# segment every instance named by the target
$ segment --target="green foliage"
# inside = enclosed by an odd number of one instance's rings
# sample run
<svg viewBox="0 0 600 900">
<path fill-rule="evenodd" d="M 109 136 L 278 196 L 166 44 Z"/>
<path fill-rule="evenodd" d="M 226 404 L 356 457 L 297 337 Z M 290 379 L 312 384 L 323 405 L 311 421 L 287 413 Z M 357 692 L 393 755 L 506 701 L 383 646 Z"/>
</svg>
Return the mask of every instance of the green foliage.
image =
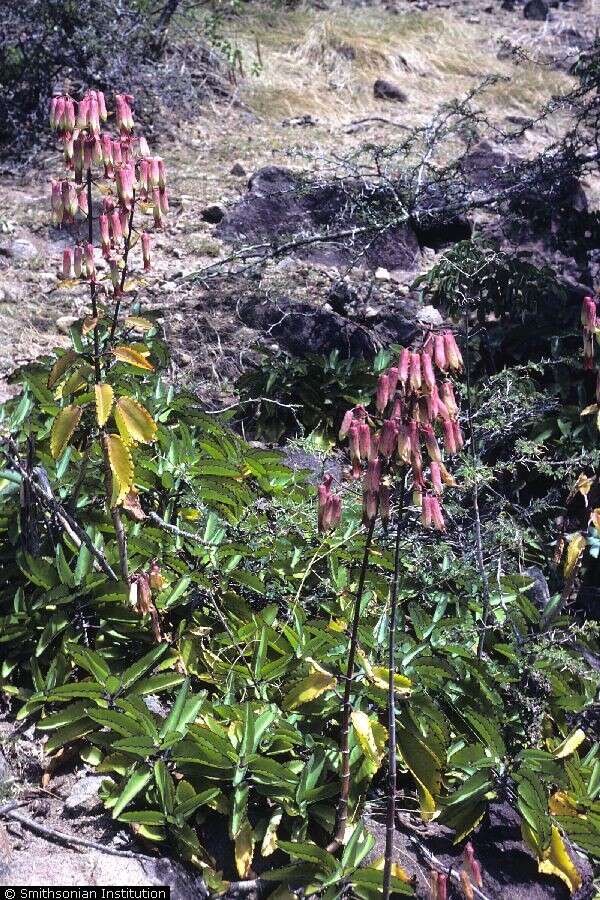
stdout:
<svg viewBox="0 0 600 900">
<path fill-rule="evenodd" d="M 242 398 L 245 424 L 255 428 L 259 436 L 273 442 L 292 436 L 316 432 L 326 443 L 336 438 L 343 416 L 347 409 L 359 403 L 368 404 L 374 395 L 378 374 L 390 364 L 391 354 L 387 351 L 379 352 L 372 364 L 360 359 L 340 359 L 339 352 L 334 350 L 328 356 L 308 355 L 302 358 L 295 358 L 283 353 L 263 353 L 258 367 L 243 374 L 235 384 Z"/>
</svg>

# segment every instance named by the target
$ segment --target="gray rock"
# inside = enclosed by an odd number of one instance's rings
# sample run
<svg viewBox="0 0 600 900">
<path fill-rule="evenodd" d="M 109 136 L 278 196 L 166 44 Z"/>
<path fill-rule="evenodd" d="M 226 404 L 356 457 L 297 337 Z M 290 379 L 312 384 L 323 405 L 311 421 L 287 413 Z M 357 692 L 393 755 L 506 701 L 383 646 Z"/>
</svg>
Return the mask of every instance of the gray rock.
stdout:
<svg viewBox="0 0 600 900">
<path fill-rule="evenodd" d="M 27 261 L 33 259 L 38 255 L 38 251 L 34 244 L 25 238 L 17 238 L 0 246 L 0 254 L 18 261 Z"/>
<path fill-rule="evenodd" d="M 524 18 L 529 20 L 544 21 L 548 18 L 549 10 L 547 3 L 542 0 L 528 0 L 524 7 L 523 12 Z"/>
<path fill-rule="evenodd" d="M 6 788 L 12 781 L 12 772 L 9 764 L 3 751 L 0 749 L 0 789 Z"/>
<path fill-rule="evenodd" d="M 230 174 L 237 177 L 245 177 L 247 174 L 246 170 L 240 162 L 236 162 L 232 167 L 230 171 Z"/>
<path fill-rule="evenodd" d="M 170 886 L 172 900 L 203 900 L 208 897 L 208 891 L 201 876 L 166 858 L 156 858 L 141 855 L 135 858 L 120 857 L 89 849 L 84 853 L 41 841 L 35 841 L 22 850 L 13 849 L 7 866 L 1 874 L 0 881 L 1 885 L 38 886 L 54 886 L 58 883 L 65 886 L 119 886 L 128 887 L 151 886 Z"/>
<path fill-rule="evenodd" d="M 211 204 L 203 209 L 201 212 L 201 219 L 211 224 L 217 224 L 221 222 L 225 216 L 225 212 L 222 207 L 217 204 Z"/>
<path fill-rule="evenodd" d="M 384 79 L 377 79 L 374 84 L 373 89 L 374 96 L 376 99 L 380 99 L 404 103 L 408 101 L 408 96 L 398 85 Z"/>
<path fill-rule="evenodd" d="M 93 812 L 102 806 L 102 801 L 98 795 L 98 791 L 104 779 L 104 777 L 89 775 L 78 779 L 73 786 L 64 804 L 64 812 L 66 816 L 73 817 Z"/>
</svg>

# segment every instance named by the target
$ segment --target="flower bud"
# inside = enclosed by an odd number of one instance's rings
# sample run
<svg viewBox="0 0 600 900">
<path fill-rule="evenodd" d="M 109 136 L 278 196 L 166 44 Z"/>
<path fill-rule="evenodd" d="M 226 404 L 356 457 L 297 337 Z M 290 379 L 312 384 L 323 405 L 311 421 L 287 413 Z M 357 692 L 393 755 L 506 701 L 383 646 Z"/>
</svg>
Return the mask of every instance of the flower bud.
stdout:
<svg viewBox="0 0 600 900">
<path fill-rule="evenodd" d="M 360 457 L 365 460 L 369 458 L 371 450 L 371 432 L 369 426 L 365 421 L 359 424 L 359 435 Z"/>
<path fill-rule="evenodd" d="M 423 380 L 430 393 L 436 386 L 436 383 L 431 357 L 426 353 L 421 353 L 421 363 Z"/>
<path fill-rule="evenodd" d="M 455 436 L 453 426 L 453 421 L 450 419 L 444 419 L 442 425 L 443 431 L 444 447 L 448 453 L 453 454 L 457 452 Z"/>
<path fill-rule="evenodd" d="M 76 190 L 74 184 L 67 180 L 63 180 L 61 184 L 61 196 L 63 208 L 63 222 L 70 225 L 73 221 L 78 209 L 78 199 Z"/>
<path fill-rule="evenodd" d="M 354 410 L 348 410 L 345 414 L 342 421 L 339 432 L 339 439 L 342 440 L 345 438 L 354 420 Z"/>
<path fill-rule="evenodd" d="M 63 115 L 66 130 L 72 133 L 76 126 L 76 116 L 74 103 L 71 98 L 67 98 L 65 102 L 64 111 L 64 117 Z"/>
<path fill-rule="evenodd" d="M 423 527 L 428 528 L 432 526 L 432 513 L 431 504 L 432 498 L 430 494 L 426 493 L 422 495 L 421 514 L 421 523 Z"/>
<path fill-rule="evenodd" d="M 139 155 L 142 157 L 150 157 L 150 149 L 146 139 L 144 136 L 140 136 L 138 144 Z"/>
<path fill-rule="evenodd" d="M 376 407 L 379 413 L 383 413 L 388 404 L 389 398 L 389 380 L 387 374 L 381 374 L 378 379 L 376 395 Z"/>
<path fill-rule="evenodd" d="M 420 354 L 412 351 L 410 359 L 410 386 L 413 391 L 417 391 L 420 390 L 422 381 L 421 368 L 421 359 Z"/>
<path fill-rule="evenodd" d="M 392 456 L 396 447 L 399 429 L 395 420 L 390 418 L 384 421 L 379 437 L 378 449 L 380 454 L 387 460 Z"/>
<path fill-rule="evenodd" d="M 440 463 L 436 461 L 431 461 L 430 466 L 430 472 L 432 487 L 436 494 L 441 495 L 443 490 Z"/>
<path fill-rule="evenodd" d="M 148 271 L 151 267 L 150 248 L 151 241 L 150 234 L 146 232 L 142 232 L 141 237 L 141 241 L 143 257 L 143 261 L 144 271 Z"/>
<path fill-rule="evenodd" d="M 121 133 L 127 133 L 133 130 L 134 125 L 130 105 L 133 99 L 131 95 L 119 94 L 115 94 L 115 109 L 117 126 Z"/>
<path fill-rule="evenodd" d="M 51 198 L 52 220 L 53 225 L 57 226 L 61 224 L 63 217 L 63 205 L 62 198 L 61 183 L 54 179 L 52 179 L 51 186 Z"/>
<path fill-rule="evenodd" d="M 424 437 L 425 443 L 430 460 L 434 461 L 438 463 L 441 462 L 441 454 L 432 426 L 427 424 L 422 426 L 422 430 Z"/>
<path fill-rule="evenodd" d="M 100 118 L 98 102 L 94 92 L 90 92 L 88 108 L 88 121 L 90 129 L 94 135 L 98 135 L 100 130 Z"/>
<path fill-rule="evenodd" d="M 377 516 L 378 498 L 378 494 L 371 491 L 365 491 L 363 494 L 363 524 L 367 525 Z"/>
<path fill-rule="evenodd" d="M 434 528 L 439 531 L 445 531 L 445 524 L 439 500 L 436 496 L 430 496 L 430 505 L 431 517 Z"/>
<path fill-rule="evenodd" d="M 440 371 L 446 372 L 448 368 L 448 363 L 445 346 L 444 335 L 443 333 L 435 334 L 433 348 L 433 357 L 435 364 Z"/>
<path fill-rule="evenodd" d="M 84 216 L 88 216 L 88 200 L 87 191 L 85 187 L 84 187 L 77 191 L 78 202 L 78 206 L 79 210 Z"/>
<path fill-rule="evenodd" d="M 399 369 L 396 367 L 390 367 L 387 372 L 388 381 L 389 385 L 389 397 L 391 401 L 392 397 L 393 399 L 396 392 L 399 378 Z"/>
<path fill-rule="evenodd" d="M 94 253 L 94 248 L 91 243 L 87 243 L 85 249 L 85 254 L 86 276 L 90 281 L 94 282 L 96 277 Z"/>
<path fill-rule="evenodd" d="M 463 367 L 463 359 L 455 339 L 454 334 L 450 331 L 446 331 L 444 334 L 444 346 L 448 363 L 448 367 L 452 370 L 457 371 L 461 371 Z"/>
<path fill-rule="evenodd" d="M 581 323 L 586 330 L 593 332 L 597 325 L 597 312 L 595 300 L 590 295 L 583 298 L 581 314 Z"/>
<path fill-rule="evenodd" d="M 111 227 L 113 240 L 120 240 L 123 238 L 123 234 L 120 215 L 119 210 L 115 209 L 111 214 L 110 219 L 110 225 Z"/>
<path fill-rule="evenodd" d="M 411 358 L 411 352 L 407 347 L 401 351 L 398 368 L 398 379 L 403 384 L 407 383 Z"/>
<path fill-rule="evenodd" d="M 70 247 L 63 250 L 62 265 L 62 279 L 72 279 L 74 274 L 73 267 L 74 262 L 73 255 L 73 251 Z"/>
<path fill-rule="evenodd" d="M 446 410 L 451 417 L 455 417 L 458 413 L 458 408 L 455 397 L 452 383 L 447 380 L 442 383 L 440 389 L 440 398 L 443 403 Z"/>
<path fill-rule="evenodd" d="M 49 122 L 51 130 L 55 130 L 60 117 L 62 113 L 58 114 L 59 104 L 60 98 L 54 95 L 51 100 L 50 105 Z"/>
<path fill-rule="evenodd" d="M 100 118 L 103 122 L 107 122 L 108 115 L 106 105 L 105 96 L 102 91 L 96 91 L 96 95 L 98 106 Z"/>
<path fill-rule="evenodd" d="M 325 516 L 328 504 L 331 494 L 331 485 L 334 478 L 330 475 L 326 475 L 321 485 L 319 485 L 317 493 L 318 495 L 318 528 L 319 532 L 325 531 Z"/>
<path fill-rule="evenodd" d="M 78 128 L 86 128 L 89 120 L 89 98 L 86 94 L 77 105 L 77 118 L 76 123 Z"/>
<path fill-rule="evenodd" d="M 438 892 L 437 896 L 437 900 L 447 900 L 448 896 L 447 890 L 448 876 L 444 873 L 438 873 L 438 883 L 437 888 Z"/>
<path fill-rule="evenodd" d="M 422 486 L 424 482 L 423 478 L 422 461 L 422 457 L 420 451 L 419 452 L 411 454 L 411 469 L 414 483 L 420 486 Z"/>
<path fill-rule="evenodd" d="M 401 423 L 398 427 L 397 448 L 400 459 L 406 464 L 410 464 L 411 450 L 411 435 L 409 426 Z"/>
<path fill-rule="evenodd" d="M 464 445 L 464 440 L 461 428 L 457 420 L 452 420 L 452 427 L 454 435 L 454 441 L 458 452 L 462 449 Z"/>
</svg>

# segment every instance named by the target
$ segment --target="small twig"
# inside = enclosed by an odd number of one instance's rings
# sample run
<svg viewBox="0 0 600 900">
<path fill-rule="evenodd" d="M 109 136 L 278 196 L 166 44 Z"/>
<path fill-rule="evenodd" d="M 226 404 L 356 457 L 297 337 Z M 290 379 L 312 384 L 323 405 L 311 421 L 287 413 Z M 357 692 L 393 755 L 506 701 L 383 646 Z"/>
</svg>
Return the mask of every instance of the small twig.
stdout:
<svg viewBox="0 0 600 900">
<path fill-rule="evenodd" d="M 221 545 L 220 542 L 212 542 L 204 540 L 201 536 L 196 533 L 187 531 L 179 528 L 178 526 L 166 522 L 156 513 L 152 511 L 147 513 L 147 517 L 157 524 L 161 528 L 180 537 L 192 540 L 206 547 L 217 547 Z"/>
<path fill-rule="evenodd" d="M 108 855 L 137 859 L 145 861 L 154 861 L 153 857 L 131 851 L 120 851 L 99 843 L 52 829 L 16 812 L 0 807 L 0 816 L 18 821 L 22 825 L 32 831 L 54 842 L 67 846 L 78 846 L 95 850 Z"/>
</svg>

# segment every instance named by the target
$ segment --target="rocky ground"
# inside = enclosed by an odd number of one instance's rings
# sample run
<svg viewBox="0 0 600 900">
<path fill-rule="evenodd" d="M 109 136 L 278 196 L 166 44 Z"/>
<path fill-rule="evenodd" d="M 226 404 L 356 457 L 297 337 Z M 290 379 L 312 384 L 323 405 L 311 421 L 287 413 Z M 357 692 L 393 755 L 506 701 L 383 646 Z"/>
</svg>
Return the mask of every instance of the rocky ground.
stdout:
<svg viewBox="0 0 600 900">
<path fill-rule="evenodd" d="M 138 301 L 158 313 L 173 354 L 172 378 L 193 385 L 204 402 L 215 408 L 235 402 L 234 383 L 260 344 L 295 351 L 309 347 L 322 353 L 337 346 L 343 354 L 366 352 L 382 341 L 403 340 L 416 316 L 439 316 L 412 287 L 415 276 L 429 266 L 439 250 L 409 230 L 369 249 L 349 273 L 345 245 L 317 247 L 267 263 L 260 276 L 228 276 L 226 260 L 235 242 L 257 242 L 289 230 L 291 220 L 316 228 L 332 215 L 331 194 L 289 199 L 296 173 L 327 169 L 335 158 L 367 141 L 383 144 L 395 140 L 404 127 L 426 122 L 440 102 L 462 95 L 490 72 L 511 78 L 493 86 L 482 101 L 491 120 L 503 125 L 521 123 L 554 94 L 569 88 L 569 61 L 593 37 L 595 0 L 563 2 L 495 0 L 391 0 L 384 4 L 306 3 L 277 15 L 257 2 L 231 24 L 231 39 L 241 48 L 247 71 L 260 61 L 261 72 L 239 80 L 229 100 L 215 99 L 195 122 L 178 122 L 167 112 L 160 149 L 168 164 L 173 209 L 167 229 L 157 237 L 154 270 L 140 286 Z M 2 883 L 57 883 L 98 883 L 171 883 L 175 899 L 203 892 L 197 877 L 131 843 L 131 836 L 99 813 L 96 777 L 64 767 L 45 779 L 42 749 L 29 732 L 17 732 L 6 722 L 1 734 L 5 757 L 0 764 L 3 794 L 25 801 L 21 814 L 52 831 L 65 832 L 133 855 L 120 858 L 88 848 L 80 854 L 11 819 L 0 826 L 0 860 Z M 49 178 L 60 170 L 60 154 L 41 150 L 26 164 L 4 161 L 0 182 L 0 399 L 13 391 L 9 376 L 14 368 L 66 343 L 69 325 L 85 311 L 85 293 L 61 287 L 56 275 L 66 234 L 49 226 Z M 480 840 L 491 898 L 563 898 L 568 893 L 555 879 L 530 884 L 532 860 L 516 847 L 512 826 L 500 814 Z M 512 152 L 524 158 L 550 143 L 560 124 L 560 115 L 525 133 Z M 574 300 L 580 296 L 582 277 L 597 278 L 593 265 L 585 271 L 554 252 L 550 261 L 561 269 Z M 591 181 L 573 191 L 571 210 L 583 199 L 590 209 L 598 208 L 599 186 Z M 413 843 L 399 846 L 399 862 L 426 870 Z M 435 834 L 427 838 L 431 851 L 453 858 L 447 836 Z M 488 173 L 496 151 L 489 143 L 479 146 L 479 172 Z M 495 829 L 503 829 L 501 859 L 484 850 Z M 533 234 L 530 248 L 533 255 L 547 252 L 546 235 Z M 579 897 L 593 897 L 588 876 Z M 347 275 L 348 291 L 340 297 L 340 276 Z"/>
</svg>

